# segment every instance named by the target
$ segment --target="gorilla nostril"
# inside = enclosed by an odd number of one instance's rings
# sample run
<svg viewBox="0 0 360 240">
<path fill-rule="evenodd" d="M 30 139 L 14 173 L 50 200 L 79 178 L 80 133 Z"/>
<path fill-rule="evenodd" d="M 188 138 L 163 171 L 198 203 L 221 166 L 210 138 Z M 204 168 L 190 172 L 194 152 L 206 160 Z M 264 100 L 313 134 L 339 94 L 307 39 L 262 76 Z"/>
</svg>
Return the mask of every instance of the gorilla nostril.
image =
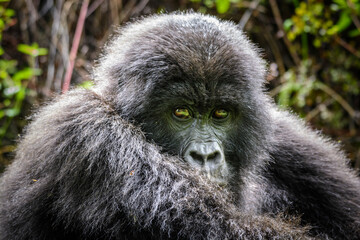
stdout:
<svg viewBox="0 0 360 240">
<path fill-rule="evenodd" d="M 220 160 L 221 158 L 221 154 L 217 151 L 215 152 L 214 152 L 210 154 L 207 156 L 207 160 L 210 161 L 216 162 Z"/>
<path fill-rule="evenodd" d="M 204 159 L 202 155 L 197 153 L 198 152 L 192 151 L 190 153 L 191 158 L 196 162 L 200 163 L 201 165 L 204 161 Z"/>
</svg>

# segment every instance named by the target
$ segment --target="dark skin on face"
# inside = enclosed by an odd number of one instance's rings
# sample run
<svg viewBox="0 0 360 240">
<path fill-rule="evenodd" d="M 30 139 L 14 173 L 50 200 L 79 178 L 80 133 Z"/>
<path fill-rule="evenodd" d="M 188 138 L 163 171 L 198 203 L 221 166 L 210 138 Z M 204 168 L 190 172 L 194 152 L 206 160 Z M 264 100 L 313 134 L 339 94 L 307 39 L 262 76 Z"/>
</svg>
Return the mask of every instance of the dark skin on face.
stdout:
<svg viewBox="0 0 360 240">
<path fill-rule="evenodd" d="M 227 185 L 232 175 L 232 169 L 236 168 L 226 157 L 231 151 L 226 144 L 239 119 L 238 116 L 237 106 L 227 100 L 223 92 L 227 89 L 221 84 L 214 84 L 214 82 L 196 82 L 184 79 L 174 82 L 170 81 L 163 85 L 159 85 L 151 94 L 153 97 L 146 108 L 152 111 L 144 113 L 145 119 L 140 120 L 143 124 L 143 129 L 147 136 L 157 144 L 161 146 L 163 151 L 175 155 L 181 156 L 189 165 L 198 170 L 205 176 L 212 181 L 222 186 Z M 161 101 L 155 98 L 161 96 Z"/>
<path fill-rule="evenodd" d="M 222 138 L 224 134 L 224 130 L 229 127 L 229 123 L 231 122 L 231 112 L 223 107 L 216 107 L 209 110 L 202 114 L 195 108 L 188 106 L 178 106 L 180 107 L 175 107 L 172 113 L 172 122 L 173 120 L 177 131 L 185 133 L 181 134 L 189 137 L 189 141 L 182 153 L 181 153 L 185 161 L 195 168 L 198 169 L 211 180 L 225 186 L 226 182 L 225 176 L 228 175 L 228 168 L 223 149 Z"/>
</svg>

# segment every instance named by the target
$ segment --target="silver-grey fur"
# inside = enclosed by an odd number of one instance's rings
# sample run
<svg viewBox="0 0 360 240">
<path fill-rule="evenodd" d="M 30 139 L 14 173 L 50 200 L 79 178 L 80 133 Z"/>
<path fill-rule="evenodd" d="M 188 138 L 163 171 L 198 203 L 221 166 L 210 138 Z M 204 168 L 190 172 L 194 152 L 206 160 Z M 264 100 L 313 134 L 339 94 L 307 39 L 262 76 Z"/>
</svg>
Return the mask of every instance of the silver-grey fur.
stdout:
<svg viewBox="0 0 360 240">
<path fill-rule="evenodd" d="M 309 238 L 360 239 L 360 183 L 354 172 L 348 168 L 346 158 L 336 145 L 308 128 L 299 120 L 287 112 L 279 110 L 263 91 L 265 69 L 263 60 L 259 57 L 256 49 L 232 23 L 193 13 L 177 13 L 149 17 L 122 28 L 107 46 L 94 71 L 95 85 L 93 89 L 74 89 L 41 108 L 34 116 L 19 144 L 15 159 L 1 178 L 0 195 L 0 239 L 266 239 L 305 239 Z M 212 102 L 214 94 L 237 104 L 242 117 L 224 145 L 234 165 L 229 186 L 222 188 L 210 182 L 189 166 L 179 157 L 166 151 L 175 147 L 177 142 L 170 138 L 157 116 L 175 93 L 163 90 L 164 86 L 177 88 L 180 83 L 189 89 L 189 99 Z M 210 84 L 214 93 L 200 91 Z M 186 76 L 186 80 L 178 80 L 179 76 Z"/>
</svg>

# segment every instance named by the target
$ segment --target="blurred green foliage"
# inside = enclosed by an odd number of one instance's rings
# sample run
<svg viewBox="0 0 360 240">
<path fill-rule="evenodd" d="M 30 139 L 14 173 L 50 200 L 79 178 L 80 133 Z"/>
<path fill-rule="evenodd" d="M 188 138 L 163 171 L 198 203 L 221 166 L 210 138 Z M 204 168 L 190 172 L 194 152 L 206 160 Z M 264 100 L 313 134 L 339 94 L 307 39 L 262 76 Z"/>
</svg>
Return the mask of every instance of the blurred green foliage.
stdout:
<svg viewBox="0 0 360 240">
<path fill-rule="evenodd" d="M 284 27 L 287 32 L 288 40 L 294 41 L 296 37 L 306 34 L 310 34 L 314 36 L 313 45 L 318 48 L 323 44 L 329 42 L 329 40 L 333 35 L 338 34 L 346 30 L 349 31 L 345 34 L 350 37 L 355 37 L 360 35 L 359 29 L 355 28 L 351 28 L 352 22 L 352 15 L 356 15 L 359 16 L 360 12 L 360 0 L 333 0 L 330 5 L 326 5 L 323 1 L 310 0 L 305 2 L 296 3 L 295 13 L 291 18 L 284 20 Z M 352 2 L 351 6 L 348 2 Z"/>
<path fill-rule="evenodd" d="M 232 4 L 241 2 L 241 0 L 203 0 L 205 1 L 197 0 L 190 0 L 190 1 L 195 3 L 199 3 L 203 2 L 204 6 L 205 7 L 200 8 L 199 10 L 203 12 L 206 12 L 206 9 L 210 9 L 215 7 L 218 14 L 224 14 L 230 10 Z"/>
<path fill-rule="evenodd" d="M 301 64 L 297 72 L 295 69 L 291 69 L 286 72 L 283 77 L 283 83 L 280 91 L 278 97 L 278 103 L 282 106 L 295 106 L 299 108 L 303 108 L 306 104 L 306 100 L 309 95 L 314 88 L 314 83 L 317 81 L 315 77 L 308 73 L 308 66 L 311 65 L 311 61 L 305 59 Z"/>
<path fill-rule="evenodd" d="M 35 68 L 35 58 L 39 56 L 47 54 L 47 49 L 41 48 L 35 43 L 31 44 L 33 45 L 19 44 L 17 48 L 18 51 L 28 56 L 28 62 L 29 66 L 19 69 L 17 67 L 17 61 L 12 59 L 5 59 L 1 57 L 5 54 L 4 48 L 0 48 L 0 91 L 0 121 L 1 125 L 0 130 L 0 146 L 3 139 L 7 135 L 9 127 L 14 117 L 18 116 L 21 112 L 24 101 L 27 95 L 31 90 L 27 88 L 28 82 L 35 76 L 39 76 L 42 72 L 41 68 Z M 1 41 L 3 32 L 12 22 L 15 12 L 11 9 L 7 9 L 0 5 L 0 41 Z"/>
<path fill-rule="evenodd" d="M 287 107 L 291 107 L 302 116 L 309 119 L 313 117 L 309 109 L 316 111 L 320 118 L 316 123 L 323 123 L 335 129 L 341 129 L 355 121 L 359 121 L 353 106 L 350 106 L 353 99 L 359 96 L 360 88 L 359 81 L 360 57 L 359 46 L 360 27 L 355 24 L 360 14 L 360 0 L 334 0 L 329 4 L 325 4 L 325 1 L 310 0 L 306 2 L 293 1 L 295 7 L 294 14 L 283 23 L 288 39 L 293 43 L 293 47 L 301 54 L 302 61 L 297 65 L 290 68 L 282 77 L 282 84 L 277 98 L 280 105 Z M 350 115 L 351 118 L 345 117 Z"/>
</svg>

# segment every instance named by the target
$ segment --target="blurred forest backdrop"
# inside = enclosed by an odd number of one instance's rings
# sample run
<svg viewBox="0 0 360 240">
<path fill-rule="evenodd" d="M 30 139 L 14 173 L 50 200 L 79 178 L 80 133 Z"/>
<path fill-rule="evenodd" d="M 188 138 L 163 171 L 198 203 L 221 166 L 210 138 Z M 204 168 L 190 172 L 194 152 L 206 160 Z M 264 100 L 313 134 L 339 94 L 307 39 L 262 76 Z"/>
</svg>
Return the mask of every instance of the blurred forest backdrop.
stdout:
<svg viewBox="0 0 360 240">
<path fill-rule="evenodd" d="M 312 127 L 320 130 L 342 144 L 355 168 L 360 168 L 360 4 L 360 0 L 310 0 L 306 1 L 294 0 L 255 0 L 251 1 L 239 0 L 88 0 L 81 1 L 72 0 L 0 0 L 0 173 L 11 160 L 18 138 L 27 122 L 29 114 L 40 105 L 60 93 L 70 57 L 70 52 L 74 39 L 80 40 L 70 85 L 88 87 L 91 83 L 91 69 L 105 42 L 114 32 L 118 26 L 134 18 L 155 13 L 190 9 L 233 21 L 246 31 L 248 35 L 263 51 L 263 56 L 268 62 L 267 88 L 270 94 L 281 107 L 292 109 L 297 114 L 306 120 Z M 87 12 L 81 38 L 74 37 L 82 5 L 88 3 L 84 8 Z"/>
</svg>

